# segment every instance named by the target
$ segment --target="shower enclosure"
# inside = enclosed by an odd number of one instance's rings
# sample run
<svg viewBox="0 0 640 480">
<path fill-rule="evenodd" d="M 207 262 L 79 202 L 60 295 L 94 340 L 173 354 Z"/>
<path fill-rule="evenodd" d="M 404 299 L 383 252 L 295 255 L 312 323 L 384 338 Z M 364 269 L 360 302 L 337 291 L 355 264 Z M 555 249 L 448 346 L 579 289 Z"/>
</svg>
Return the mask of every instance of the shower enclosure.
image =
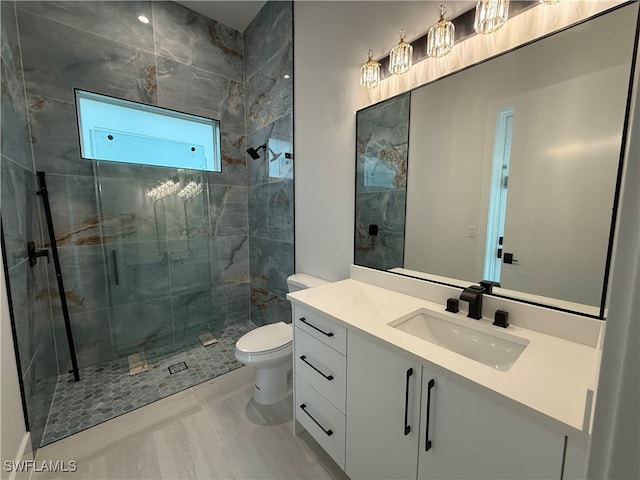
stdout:
<svg viewBox="0 0 640 480">
<path fill-rule="evenodd" d="M 213 293 L 209 207 L 209 191 L 205 172 L 94 161 L 94 182 L 76 191 L 74 195 L 91 194 L 91 185 L 95 198 L 84 199 L 84 204 L 95 204 L 96 213 L 70 229 L 55 225 L 72 325 L 80 368 L 160 347 L 176 345 L 179 349 L 182 342 L 197 338 L 203 332 L 219 333 L 223 326 L 222 303 Z M 74 217 L 78 199 L 56 199 L 55 178 L 49 188 L 52 198 L 52 208 L 65 211 Z M 160 191 L 159 187 L 168 182 L 174 182 L 171 188 Z M 56 200 L 63 200 L 63 205 L 56 204 Z"/>
</svg>

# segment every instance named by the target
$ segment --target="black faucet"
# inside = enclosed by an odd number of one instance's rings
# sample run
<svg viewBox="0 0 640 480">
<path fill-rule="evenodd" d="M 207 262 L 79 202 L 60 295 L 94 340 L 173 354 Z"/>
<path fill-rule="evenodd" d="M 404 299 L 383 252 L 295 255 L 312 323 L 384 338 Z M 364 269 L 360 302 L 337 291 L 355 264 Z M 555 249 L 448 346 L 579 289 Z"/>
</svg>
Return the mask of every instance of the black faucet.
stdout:
<svg viewBox="0 0 640 480">
<path fill-rule="evenodd" d="M 482 319 L 482 306 L 483 294 L 486 290 L 481 286 L 473 285 L 464 289 L 460 295 L 460 299 L 469 303 L 468 314 L 467 316 L 474 319 Z"/>
</svg>

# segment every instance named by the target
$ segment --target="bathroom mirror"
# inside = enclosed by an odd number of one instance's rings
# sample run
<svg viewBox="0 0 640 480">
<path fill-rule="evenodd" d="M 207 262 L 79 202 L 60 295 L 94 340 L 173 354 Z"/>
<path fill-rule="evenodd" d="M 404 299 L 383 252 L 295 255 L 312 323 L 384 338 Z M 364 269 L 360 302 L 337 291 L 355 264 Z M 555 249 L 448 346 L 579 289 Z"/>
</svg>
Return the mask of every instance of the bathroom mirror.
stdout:
<svg viewBox="0 0 640 480">
<path fill-rule="evenodd" d="M 627 5 L 406 93 L 357 112 L 356 197 L 354 256 L 356 264 L 461 287 L 484 279 L 501 283 L 494 294 L 604 319 L 606 285 L 622 146 L 638 8 L 637 4 Z"/>
</svg>

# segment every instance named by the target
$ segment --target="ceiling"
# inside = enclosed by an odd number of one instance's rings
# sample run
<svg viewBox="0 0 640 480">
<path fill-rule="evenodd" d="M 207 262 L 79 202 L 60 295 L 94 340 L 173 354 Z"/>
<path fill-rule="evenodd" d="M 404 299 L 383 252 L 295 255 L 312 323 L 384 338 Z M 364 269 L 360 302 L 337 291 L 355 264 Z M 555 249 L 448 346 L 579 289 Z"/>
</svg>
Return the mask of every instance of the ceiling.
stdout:
<svg viewBox="0 0 640 480">
<path fill-rule="evenodd" d="M 191 1 L 178 1 L 176 2 L 238 31 L 243 32 L 267 1 L 261 1 L 237 0 L 233 1 L 225 0 L 193 0 Z"/>
</svg>

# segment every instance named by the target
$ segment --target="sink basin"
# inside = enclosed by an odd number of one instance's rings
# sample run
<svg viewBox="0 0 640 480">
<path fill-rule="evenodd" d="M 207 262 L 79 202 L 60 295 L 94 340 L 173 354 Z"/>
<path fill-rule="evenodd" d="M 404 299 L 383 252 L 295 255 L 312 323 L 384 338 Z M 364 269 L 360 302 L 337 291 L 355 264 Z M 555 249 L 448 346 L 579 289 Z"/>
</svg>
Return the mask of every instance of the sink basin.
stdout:
<svg viewBox="0 0 640 480">
<path fill-rule="evenodd" d="M 528 344 L 528 340 L 495 329 L 485 324 L 478 324 L 476 320 L 450 317 L 448 315 L 422 308 L 389 323 L 388 325 L 456 353 L 501 371 L 508 371 L 524 350 Z"/>
</svg>

